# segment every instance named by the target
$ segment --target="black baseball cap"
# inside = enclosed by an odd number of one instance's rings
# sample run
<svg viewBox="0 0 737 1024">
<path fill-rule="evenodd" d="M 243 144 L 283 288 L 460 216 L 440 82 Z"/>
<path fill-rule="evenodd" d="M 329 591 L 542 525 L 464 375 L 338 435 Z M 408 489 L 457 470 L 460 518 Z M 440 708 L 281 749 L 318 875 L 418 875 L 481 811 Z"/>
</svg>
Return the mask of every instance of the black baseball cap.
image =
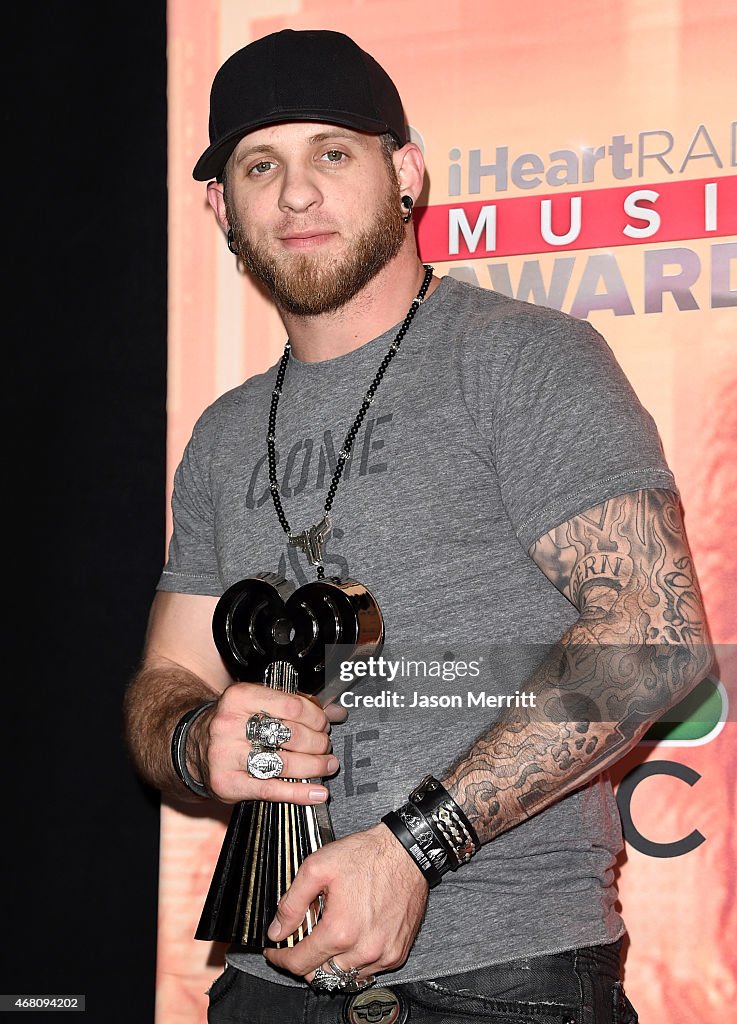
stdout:
<svg viewBox="0 0 737 1024">
<path fill-rule="evenodd" d="M 253 130 L 276 123 L 304 121 L 334 124 L 373 134 L 390 133 L 401 147 L 409 138 L 401 100 L 394 83 L 374 58 L 343 33 L 327 30 L 297 30 L 286 29 L 256 40 L 234 53 L 217 72 L 210 92 L 209 145 L 198 161 L 193 172 L 194 179 L 205 181 L 221 176 L 224 166 L 242 137 Z"/>
</svg>

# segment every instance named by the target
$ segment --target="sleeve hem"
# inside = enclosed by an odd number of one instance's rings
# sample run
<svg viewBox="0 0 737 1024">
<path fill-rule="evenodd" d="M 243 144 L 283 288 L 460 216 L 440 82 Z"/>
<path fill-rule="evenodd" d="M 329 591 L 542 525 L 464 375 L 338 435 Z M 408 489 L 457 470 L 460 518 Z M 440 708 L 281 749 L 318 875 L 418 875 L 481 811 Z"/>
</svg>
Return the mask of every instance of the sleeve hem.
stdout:
<svg viewBox="0 0 737 1024">
<path fill-rule="evenodd" d="M 157 591 L 219 597 L 223 593 L 223 589 L 217 576 L 206 573 L 188 573 L 174 572 L 167 569 L 163 570 L 156 587 Z"/>
<path fill-rule="evenodd" d="M 517 537 L 527 552 L 534 542 L 554 528 L 571 518 L 615 496 L 642 489 L 657 488 L 679 493 L 673 474 L 669 471 L 656 468 L 647 468 L 627 471 L 595 481 L 584 489 L 558 498 L 544 507 L 530 514 L 516 529 Z"/>
</svg>

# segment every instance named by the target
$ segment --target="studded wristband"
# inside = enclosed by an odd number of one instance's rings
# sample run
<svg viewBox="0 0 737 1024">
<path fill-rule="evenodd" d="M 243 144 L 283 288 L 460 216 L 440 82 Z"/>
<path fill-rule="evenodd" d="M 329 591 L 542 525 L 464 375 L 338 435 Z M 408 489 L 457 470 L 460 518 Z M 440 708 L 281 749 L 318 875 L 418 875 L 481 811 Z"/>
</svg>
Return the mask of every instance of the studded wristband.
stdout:
<svg viewBox="0 0 737 1024">
<path fill-rule="evenodd" d="M 427 880 L 431 888 L 438 884 L 447 870 L 455 870 L 470 860 L 480 846 L 477 834 L 464 812 L 439 782 L 431 776 L 427 776 L 411 793 L 409 801 L 395 811 L 385 815 L 382 819 L 411 856 Z"/>
<path fill-rule="evenodd" d="M 468 862 L 481 846 L 480 842 L 473 826 L 463 811 L 438 780 L 428 774 L 410 794 L 409 800 L 424 817 L 435 833 L 441 836 L 454 861 L 451 865 L 454 869 Z"/>
<path fill-rule="evenodd" d="M 186 712 L 179 720 L 172 734 L 171 747 L 171 754 L 172 762 L 176 775 L 189 790 L 200 797 L 207 797 L 211 795 L 204 785 L 190 774 L 186 761 L 186 746 L 189 729 L 198 717 L 218 701 L 213 700 L 202 704 Z"/>
</svg>

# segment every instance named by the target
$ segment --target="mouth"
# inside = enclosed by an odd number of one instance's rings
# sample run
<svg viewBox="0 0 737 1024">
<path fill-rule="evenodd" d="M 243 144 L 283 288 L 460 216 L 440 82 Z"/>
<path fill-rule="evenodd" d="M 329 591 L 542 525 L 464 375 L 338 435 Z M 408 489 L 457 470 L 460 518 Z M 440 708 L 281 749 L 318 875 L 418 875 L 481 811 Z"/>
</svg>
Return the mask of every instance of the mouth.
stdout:
<svg viewBox="0 0 737 1024">
<path fill-rule="evenodd" d="M 318 248 L 327 243 L 336 236 L 336 232 L 317 229 L 309 229 L 311 230 L 289 232 L 289 233 L 279 237 L 279 241 L 287 249 L 303 251 Z"/>
</svg>

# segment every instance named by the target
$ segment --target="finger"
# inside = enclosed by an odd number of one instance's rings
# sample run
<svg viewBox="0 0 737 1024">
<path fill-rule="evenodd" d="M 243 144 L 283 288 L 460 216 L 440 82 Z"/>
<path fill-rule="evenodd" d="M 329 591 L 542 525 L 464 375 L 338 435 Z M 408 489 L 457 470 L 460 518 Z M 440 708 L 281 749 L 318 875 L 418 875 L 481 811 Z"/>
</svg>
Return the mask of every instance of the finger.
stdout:
<svg viewBox="0 0 737 1024">
<path fill-rule="evenodd" d="M 273 746 L 276 741 L 270 738 L 270 732 L 273 728 L 273 723 L 277 722 L 288 729 L 288 739 L 279 743 L 276 749 L 294 751 L 311 754 L 329 754 L 333 743 L 328 732 L 314 730 L 293 721 L 273 718 L 257 713 L 247 720 L 240 737 L 252 737 L 253 742 Z M 251 722 L 255 731 L 251 732 Z"/>
<path fill-rule="evenodd" d="M 325 714 L 331 723 L 342 723 L 348 718 L 348 710 L 340 704 L 335 702 L 327 705 L 324 709 Z"/>
<path fill-rule="evenodd" d="M 339 762 L 329 749 L 329 738 L 324 732 L 317 733 L 293 723 L 297 743 L 318 750 L 328 748 L 326 752 L 311 754 L 300 751 L 281 751 L 278 755 L 283 765 L 277 780 L 284 785 L 283 780 L 290 779 L 289 790 L 273 788 L 264 791 L 263 784 L 272 780 L 255 778 L 248 771 L 248 757 L 254 747 L 246 738 L 244 723 L 240 720 L 237 737 L 233 737 L 232 717 L 213 718 L 209 726 L 209 739 L 206 756 L 202 761 L 203 781 L 213 796 L 227 803 L 259 799 L 305 804 L 323 802 L 327 799 L 327 790 L 318 781 L 333 774 L 339 769 Z M 317 780 L 308 787 L 308 780 Z"/>
<path fill-rule="evenodd" d="M 302 725 L 289 721 L 283 723 L 288 726 L 291 732 L 290 740 L 280 745 L 280 750 L 295 751 L 307 754 L 328 754 L 332 746 L 331 739 L 327 732 L 317 732 Z"/>
<path fill-rule="evenodd" d="M 267 711 L 270 716 L 299 723 L 317 732 L 324 732 L 327 718 L 321 707 L 306 697 L 299 694 L 285 694 L 260 684 L 236 683 L 227 688 L 220 699 L 220 710 L 247 718 L 252 714 L 262 710 Z"/>
<path fill-rule="evenodd" d="M 209 739 L 209 746 L 221 756 L 226 745 L 232 759 L 238 751 L 232 745 L 234 740 L 243 743 L 247 743 L 248 725 L 252 718 L 259 717 L 264 713 L 266 717 L 275 719 L 287 726 L 290 732 L 290 740 L 282 746 L 307 753 L 326 754 L 330 749 L 330 739 L 326 731 L 321 728 L 315 729 L 296 718 L 276 712 L 285 710 L 283 706 L 269 708 L 260 706 L 258 710 L 247 714 L 240 705 L 231 701 L 227 704 L 221 697 L 221 705 L 207 723 L 207 732 Z M 291 706 L 291 710 L 299 712 L 303 706 L 301 700 Z M 268 699 L 259 701 L 262 706 L 271 703 Z M 326 717 L 323 722 L 328 725 Z M 290 700 L 298 700 L 295 696 Z"/>
<path fill-rule="evenodd" d="M 327 708 L 322 712 L 325 716 L 325 722 L 323 728 L 325 732 L 330 732 L 331 721 L 328 712 Z M 322 705 L 317 697 L 313 695 L 305 695 L 307 700 L 311 701 L 318 707 L 322 709 Z"/>
<path fill-rule="evenodd" d="M 341 954 L 335 954 L 330 958 L 336 966 L 345 971 L 350 971 L 359 964 L 349 962 L 350 952 Z M 375 974 L 367 967 L 360 967 L 358 973 L 354 976 L 354 980 L 360 982 L 370 978 L 374 980 Z M 320 965 L 325 973 L 336 973 L 329 960 Z M 314 970 L 304 976 L 308 984 L 312 984 L 315 974 Z M 379 968 L 377 965 L 376 969 L 378 972 Z"/>
<path fill-rule="evenodd" d="M 309 909 L 329 887 L 330 873 L 324 870 L 323 858 L 314 853 L 304 861 L 288 890 L 281 898 L 277 907 L 276 914 L 268 929 L 268 938 L 273 941 L 282 940 L 293 933 L 303 921 Z M 303 974 L 317 966 L 342 945 L 340 936 L 332 936 L 332 947 L 323 955 L 322 942 L 327 930 L 323 919 L 315 928 L 312 933 L 288 953 L 297 954 L 297 964 L 301 967 L 304 959 L 304 968 L 296 973 Z"/>
<path fill-rule="evenodd" d="M 360 968 L 356 979 L 361 981 L 380 972 L 393 969 L 406 959 L 402 952 L 391 949 L 375 934 L 371 936 L 359 935 L 355 945 L 345 953 L 338 956 L 333 957 L 337 965 L 345 970 L 349 970 L 355 967 Z"/>
<path fill-rule="evenodd" d="M 212 765 L 207 773 L 207 787 L 216 798 L 229 804 L 245 800 L 263 800 L 288 803 L 306 804 L 323 803 L 328 799 L 329 794 L 321 779 L 335 773 L 340 764 L 334 755 L 320 757 L 282 752 L 277 755 L 283 764 L 280 774 L 271 778 L 258 778 L 247 770 L 247 754 L 241 754 L 234 767 L 232 763 L 227 767 L 219 763 Z"/>
<path fill-rule="evenodd" d="M 312 805 L 326 802 L 329 796 L 329 790 L 318 782 L 299 779 L 286 779 L 278 778 L 267 780 L 257 780 L 240 771 L 218 788 L 213 785 L 209 787 L 217 798 L 226 803 L 235 803 L 243 801 L 263 801 L 304 805 Z"/>
<path fill-rule="evenodd" d="M 338 955 L 322 937 L 322 933 L 318 925 L 312 933 L 292 947 L 283 949 L 264 949 L 264 955 L 268 962 L 275 966 L 288 971 L 298 976 L 314 976 L 314 972 L 317 967 L 325 964 L 329 956 Z M 285 930 L 279 933 L 284 940 L 292 932 Z M 302 917 L 292 931 L 298 927 L 304 917 L 304 912 Z"/>
<path fill-rule="evenodd" d="M 373 980 L 381 972 L 394 969 L 394 965 L 387 964 L 382 961 L 376 961 L 361 967 L 356 977 L 357 981 L 362 982 L 369 978 Z M 342 959 L 338 959 L 338 964 L 348 970 L 343 963 Z"/>
<path fill-rule="evenodd" d="M 283 763 L 283 768 L 277 778 L 282 780 L 291 779 L 302 780 L 313 779 L 320 779 L 334 775 L 339 767 L 339 762 L 334 754 L 322 755 L 310 755 L 299 752 L 293 752 L 282 750 L 278 755 Z"/>
</svg>

